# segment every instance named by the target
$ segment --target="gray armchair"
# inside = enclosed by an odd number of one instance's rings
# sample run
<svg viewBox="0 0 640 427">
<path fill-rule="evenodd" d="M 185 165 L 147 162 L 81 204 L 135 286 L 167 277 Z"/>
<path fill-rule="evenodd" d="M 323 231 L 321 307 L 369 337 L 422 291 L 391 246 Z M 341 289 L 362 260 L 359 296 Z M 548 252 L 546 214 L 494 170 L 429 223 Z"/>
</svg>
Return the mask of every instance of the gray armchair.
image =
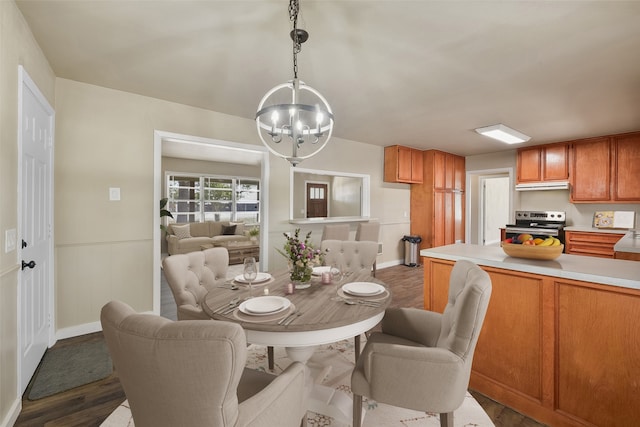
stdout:
<svg viewBox="0 0 640 427">
<path fill-rule="evenodd" d="M 278 376 L 245 368 L 247 353 L 244 332 L 240 325 L 228 322 L 172 321 L 155 315 L 137 314 L 130 306 L 118 301 L 113 301 L 102 307 L 101 318 L 104 336 L 117 373 L 129 403 L 136 427 L 189 426 L 232 426 L 236 427 L 297 426 L 306 420 L 306 401 L 310 384 L 307 367 L 295 361 Z"/>
<path fill-rule="evenodd" d="M 468 387 L 474 351 L 489 303 L 492 287 L 488 274 L 471 262 L 462 260 L 456 262 L 450 277 L 448 302 L 443 314 L 412 308 L 402 308 L 388 309 L 382 322 L 382 332 L 372 332 L 352 373 L 351 382 L 353 394 L 353 427 L 360 427 L 362 415 L 362 395 L 379 402 L 414 410 L 440 413 L 441 427 L 453 427 L 453 413 L 462 403 Z"/>
</svg>

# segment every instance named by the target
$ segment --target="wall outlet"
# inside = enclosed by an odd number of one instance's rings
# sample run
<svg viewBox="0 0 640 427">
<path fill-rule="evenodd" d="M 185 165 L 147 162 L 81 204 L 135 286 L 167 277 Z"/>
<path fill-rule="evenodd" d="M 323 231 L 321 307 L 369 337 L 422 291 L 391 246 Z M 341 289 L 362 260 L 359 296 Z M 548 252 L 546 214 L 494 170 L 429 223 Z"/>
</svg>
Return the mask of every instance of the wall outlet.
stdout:
<svg viewBox="0 0 640 427">
<path fill-rule="evenodd" d="M 7 253 L 15 250 L 16 248 L 17 233 L 16 229 L 10 229 L 5 231 L 5 253 Z"/>
</svg>

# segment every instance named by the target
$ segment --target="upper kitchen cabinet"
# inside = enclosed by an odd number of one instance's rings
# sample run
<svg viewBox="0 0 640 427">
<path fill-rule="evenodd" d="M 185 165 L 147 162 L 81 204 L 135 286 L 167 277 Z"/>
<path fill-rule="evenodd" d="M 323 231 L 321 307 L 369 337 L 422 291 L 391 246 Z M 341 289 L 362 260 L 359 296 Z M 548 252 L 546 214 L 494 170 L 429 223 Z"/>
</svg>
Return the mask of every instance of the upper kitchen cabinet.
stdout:
<svg viewBox="0 0 640 427">
<path fill-rule="evenodd" d="M 384 182 L 405 183 L 415 184 L 414 183 L 423 183 L 423 160 L 422 151 L 413 148 L 396 145 L 385 147 L 384 166 Z"/>
<path fill-rule="evenodd" d="M 517 183 L 527 183 L 557 181 L 567 181 L 569 178 L 569 144 L 565 143 L 552 144 L 518 149 L 517 156 Z"/>
<path fill-rule="evenodd" d="M 615 200 L 619 202 L 629 202 L 638 203 L 640 200 L 640 133 L 633 133 L 614 137 L 613 142 L 613 158 L 614 164 L 613 171 L 613 195 Z"/>
<path fill-rule="evenodd" d="M 577 141 L 572 142 L 571 183 L 571 202 L 576 203 L 640 203 L 640 133 L 623 134 Z"/>
</svg>

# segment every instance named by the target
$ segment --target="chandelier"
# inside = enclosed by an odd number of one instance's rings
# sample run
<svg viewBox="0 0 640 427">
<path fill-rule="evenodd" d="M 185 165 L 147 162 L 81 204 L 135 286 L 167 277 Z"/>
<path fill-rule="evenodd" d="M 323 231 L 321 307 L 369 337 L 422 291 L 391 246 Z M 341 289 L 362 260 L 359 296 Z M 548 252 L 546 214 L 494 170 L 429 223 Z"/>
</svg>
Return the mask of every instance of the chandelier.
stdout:
<svg viewBox="0 0 640 427">
<path fill-rule="evenodd" d="M 294 25 L 290 35 L 293 42 L 293 79 L 277 86 L 268 91 L 259 104 L 256 115 L 256 124 L 259 136 L 262 142 L 274 155 L 286 159 L 294 166 L 316 154 L 325 147 L 331 136 L 333 130 L 334 118 L 331 108 L 325 99 L 319 92 L 298 79 L 297 55 L 301 50 L 301 46 L 308 38 L 308 32 L 297 27 L 299 7 L 299 0 L 290 0 L 289 9 L 289 16 Z"/>
</svg>

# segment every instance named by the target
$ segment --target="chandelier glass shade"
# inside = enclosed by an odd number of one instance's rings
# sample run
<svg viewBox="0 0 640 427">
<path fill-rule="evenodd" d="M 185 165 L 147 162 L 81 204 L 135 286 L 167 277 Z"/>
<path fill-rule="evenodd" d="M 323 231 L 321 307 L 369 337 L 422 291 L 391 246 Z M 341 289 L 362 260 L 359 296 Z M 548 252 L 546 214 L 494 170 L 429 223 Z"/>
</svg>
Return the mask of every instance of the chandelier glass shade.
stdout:
<svg viewBox="0 0 640 427">
<path fill-rule="evenodd" d="M 293 44 L 293 79 L 285 83 L 276 86 L 268 91 L 259 104 L 255 118 L 258 133 L 262 142 L 274 155 L 286 159 L 294 166 L 306 159 L 316 154 L 325 147 L 331 137 L 334 124 L 334 118 L 331 108 L 325 98 L 316 90 L 297 78 L 297 55 L 301 50 L 301 46 L 308 38 L 308 33 L 304 30 L 297 28 L 297 20 L 299 8 L 299 0 L 290 0 L 289 10 L 290 18 L 293 23 L 293 29 L 290 34 Z"/>
</svg>

